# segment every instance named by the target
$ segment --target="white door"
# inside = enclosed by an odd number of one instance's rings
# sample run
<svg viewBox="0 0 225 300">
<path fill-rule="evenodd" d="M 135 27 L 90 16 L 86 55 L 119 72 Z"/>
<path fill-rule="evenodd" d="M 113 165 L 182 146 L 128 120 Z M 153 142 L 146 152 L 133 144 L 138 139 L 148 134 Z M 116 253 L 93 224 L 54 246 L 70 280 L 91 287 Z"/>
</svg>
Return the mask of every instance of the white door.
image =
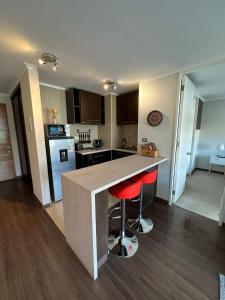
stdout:
<svg viewBox="0 0 225 300">
<path fill-rule="evenodd" d="M 173 200 L 174 204 L 180 197 L 183 193 L 185 189 L 186 178 L 189 171 L 191 155 L 193 130 L 195 114 L 195 88 L 193 84 L 190 79 L 185 75 L 182 80 L 182 86 L 184 85 L 183 91 L 181 91 L 181 96 L 180 109 L 178 134 L 176 154 L 176 159 L 174 185 L 173 189 L 174 191 Z"/>
</svg>

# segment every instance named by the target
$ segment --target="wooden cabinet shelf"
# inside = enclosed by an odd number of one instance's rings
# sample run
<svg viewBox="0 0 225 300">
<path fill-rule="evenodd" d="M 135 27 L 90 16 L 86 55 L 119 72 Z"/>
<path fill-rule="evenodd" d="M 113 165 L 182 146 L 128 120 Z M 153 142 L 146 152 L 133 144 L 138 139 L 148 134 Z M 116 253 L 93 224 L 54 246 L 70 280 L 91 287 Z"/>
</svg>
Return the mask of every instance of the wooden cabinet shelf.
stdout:
<svg viewBox="0 0 225 300">
<path fill-rule="evenodd" d="M 105 120 L 104 102 L 104 98 L 100 95 L 82 90 L 80 90 L 73 88 L 71 88 L 66 91 L 67 117 L 69 124 L 79 123 L 86 124 L 104 124 Z"/>
</svg>

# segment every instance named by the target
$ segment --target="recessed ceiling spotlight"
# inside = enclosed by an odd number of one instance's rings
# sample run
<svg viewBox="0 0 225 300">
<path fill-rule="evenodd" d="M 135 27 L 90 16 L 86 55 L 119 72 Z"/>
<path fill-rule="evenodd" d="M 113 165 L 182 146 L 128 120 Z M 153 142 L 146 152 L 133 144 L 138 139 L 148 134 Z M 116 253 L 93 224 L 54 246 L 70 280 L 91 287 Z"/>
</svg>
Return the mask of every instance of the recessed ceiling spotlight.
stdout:
<svg viewBox="0 0 225 300">
<path fill-rule="evenodd" d="M 42 65 L 44 64 L 44 62 L 40 57 L 39 62 L 39 64 Z"/>
<path fill-rule="evenodd" d="M 53 72 L 54 71 L 57 71 L 58 63 L 55 63 L 52 67 Z"/>
<path fill-rule="evenodd" d="M 40 59 L 39 57 L 39 64 L 41 65 L 46 64 L 52 68 L 52 70 L 56 71 L 58 66 L 57 60 L 55 55 L 48 53 L 43 53 L 41 57 Z"/>
<path fill-rule="evenodd" d="M 110 80 L 105 80 L 104 83 L 103 88 L 106 90 L 110 90 L 108 89 L 115 90 L 117 89 L 116 83 L 114 81 Z"/>
<path fill-rule="evenodd" d="M 109 86 L 109 85 L 105 83 L 104 85 L 104 89 L 107 90 L 108 90 Z"/>
</svg>

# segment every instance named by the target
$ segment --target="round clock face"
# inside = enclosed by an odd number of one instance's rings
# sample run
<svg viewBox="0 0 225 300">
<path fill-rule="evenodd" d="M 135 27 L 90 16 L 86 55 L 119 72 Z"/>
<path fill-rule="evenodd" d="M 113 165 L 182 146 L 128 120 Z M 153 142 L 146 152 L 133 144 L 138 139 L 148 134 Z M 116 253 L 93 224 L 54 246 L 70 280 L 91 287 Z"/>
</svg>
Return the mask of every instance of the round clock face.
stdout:
<svg viewBox="0 0 225 300">
<path fill-rule="evenodd" d="M 159 111 L 155 110 L 153 111 L 152 111 L 148 114 L 147 121 L 150 126 L 158 126 L 162 121 L 162 117 L 163 119 L 162 113 Z"/>
</svg>

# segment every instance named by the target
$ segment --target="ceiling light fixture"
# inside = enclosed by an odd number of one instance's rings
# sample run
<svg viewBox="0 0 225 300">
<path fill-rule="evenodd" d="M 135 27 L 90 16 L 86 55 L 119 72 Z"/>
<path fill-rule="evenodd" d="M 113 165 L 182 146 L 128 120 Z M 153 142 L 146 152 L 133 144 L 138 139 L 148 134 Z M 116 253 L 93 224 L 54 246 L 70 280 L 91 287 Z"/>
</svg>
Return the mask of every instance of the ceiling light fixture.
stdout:
<svg viewBox="0 0 225 300">
<path fill-rule="evenodd" d="M 52 70 L 56 71 L 58 66 L 57 60 L 55 55 L 48 53 L 43 53 L 40 59 L 39 60 L 39 64 L 42 65 L 46 64 L 52 68 Z"/>
<path fill-rule="evenodd" d="M 115 90 L 117 89 L 117 86 L 114 81 L 110 80 L 106 80 L 105 79 L 104 84 L 103 86 L 104 90 L 110 90 L 108 89 Z"/>
</svg>

